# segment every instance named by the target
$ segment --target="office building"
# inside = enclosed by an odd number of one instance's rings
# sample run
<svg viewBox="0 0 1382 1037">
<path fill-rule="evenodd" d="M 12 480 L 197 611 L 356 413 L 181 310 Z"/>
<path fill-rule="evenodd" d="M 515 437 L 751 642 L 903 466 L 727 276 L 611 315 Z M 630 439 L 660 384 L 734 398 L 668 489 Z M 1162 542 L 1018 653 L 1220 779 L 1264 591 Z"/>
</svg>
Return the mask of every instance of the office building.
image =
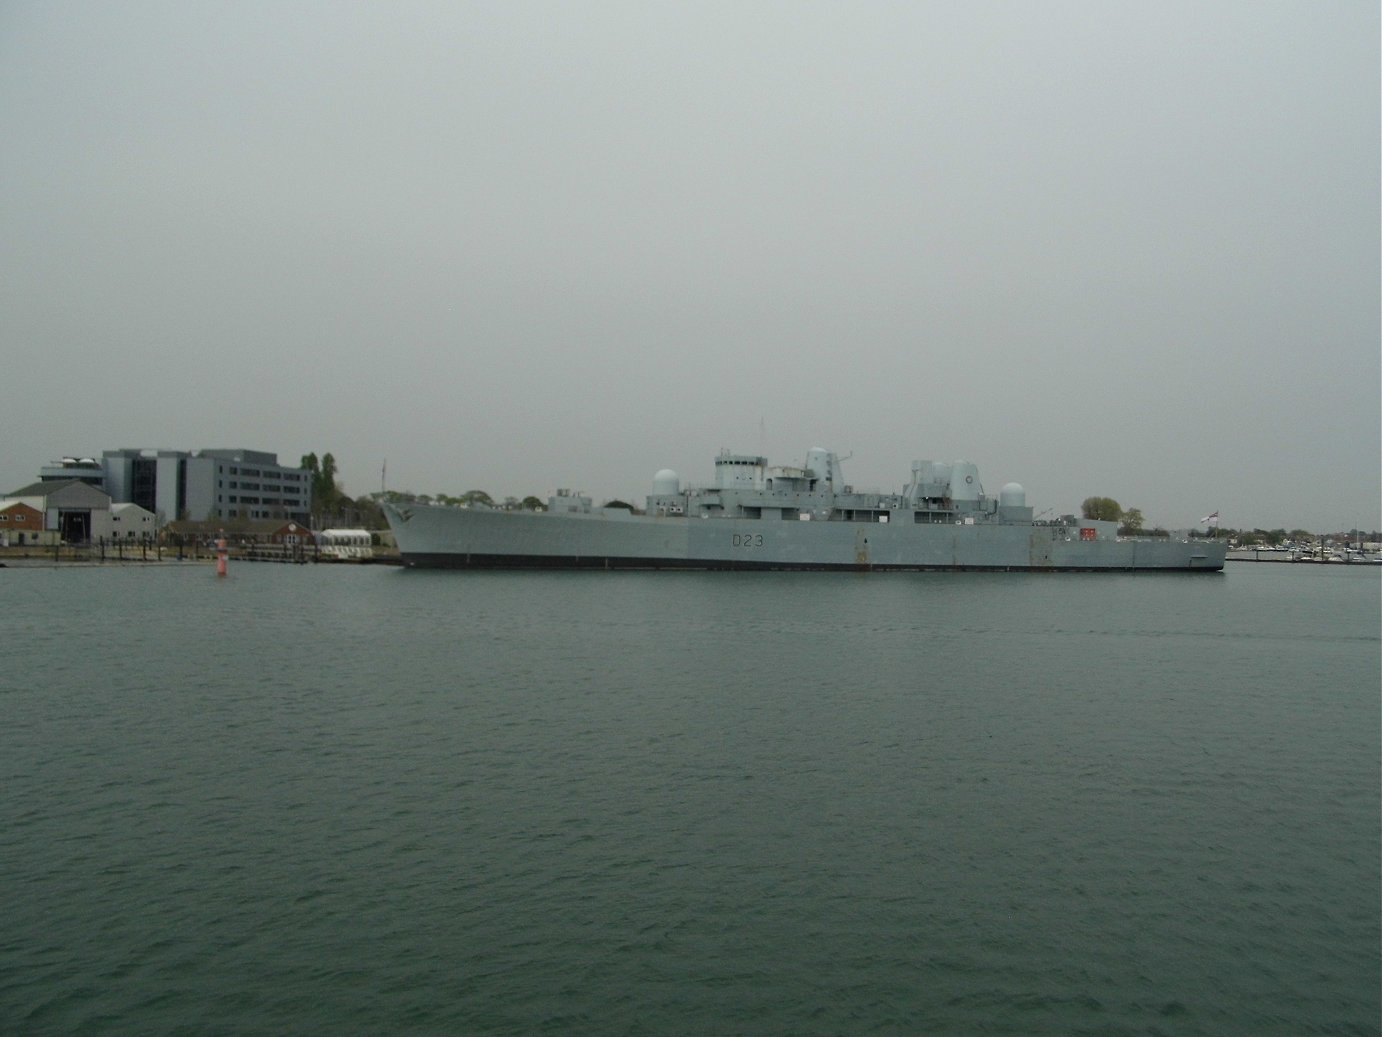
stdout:
<svg viewBox="0 0 1382 1037">
<path fill-rule="evenodd" d="M 127 448 L 103 452 L 104 488 L 114 501 L 135 503 L 158 516 L 159 524 L 179 519 L 210 521 L 237 519 L 288 519 L 309 525 L 311 506 L 311 473 L 306 469 L 279 465 L 276 453 L 240 449 L 205 449 L 194 452 Z"/>
</svg>

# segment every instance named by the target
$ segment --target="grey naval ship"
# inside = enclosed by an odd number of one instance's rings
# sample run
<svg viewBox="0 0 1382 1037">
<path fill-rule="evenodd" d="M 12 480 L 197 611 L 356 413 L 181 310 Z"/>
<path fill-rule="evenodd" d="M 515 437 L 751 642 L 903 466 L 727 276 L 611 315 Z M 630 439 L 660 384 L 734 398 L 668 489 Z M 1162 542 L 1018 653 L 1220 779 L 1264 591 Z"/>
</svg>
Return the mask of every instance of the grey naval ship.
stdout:
<svg viewBox="0 0 1382 1037">
<path fill-rule="evenodd" d="M 406 567 L 508 569 L 541 568 L 592 569 L 778 570 L 1222 571 L 1227 545 L 1215 540 L 1119 538 L 1116 522 L 1065 518 L 1035 520 L 1021 484 L 1009 482 L 994 499 L 983 491 L 974 463 L 913 461 L 910 481 L 900 493 L 858 492 L 845 482 L 837 453 L 813 447 L 801 467 L 769 467 L 766 457 L 723 452 L 715 459 L 713 485 L 684 487 L 674 470 L 657 471 L 643 514 L 624 507 L 593 507 L 590 496 L 559 489 L 544 511 L 404 502 L 383 505 Z"/>
</svg>

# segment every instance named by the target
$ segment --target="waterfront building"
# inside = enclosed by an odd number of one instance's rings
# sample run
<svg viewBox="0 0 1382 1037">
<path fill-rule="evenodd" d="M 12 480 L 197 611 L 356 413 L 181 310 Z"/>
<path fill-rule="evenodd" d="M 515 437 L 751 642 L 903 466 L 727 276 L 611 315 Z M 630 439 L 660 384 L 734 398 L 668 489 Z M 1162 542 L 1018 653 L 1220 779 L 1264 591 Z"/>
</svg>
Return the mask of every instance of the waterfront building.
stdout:
<svg viewBox="0 0 1382 1037">
<path fill-rule="evenodd" d="M 41 543 L 43 530 L 43 511 L 24 501 L 0 501 L 0 547 L 33 545 Z"/>
<path fill-rule="evenodd" d="M 132 502 L 112 503 L 110 509 L 111 515 L 112 539 L 125 541 L 134 540 L 152 540 L 156 532 L 156 517 L 154 513 Z"/>
<path fill-rule="evenodd" d="M 160 523 L 181 519 L 204 521 L 285 519 L 308 524 L 311 510 L 312 475 L 307 469 L 280 465 L 275 453 L 242 449 L 204 449 L 196 452 L 129 448 L 103 451 L 104 489 L 117 501 L 136 503 L 156 516 Z"/>
<path fill-rule="evenodd" d="M 0 501 L 0 513 L 24 516 L 25 523 L 23 531 L 30 534 L 26 541 L 11 537 L 11 543 L 88 543 L 112 536 L 111 498 L 105 491 L 79 478 L 63 481 L 43 480 L 15 490 Z M 39 531 L 32 530 L 33 512 L 40 516 Z"/>
</svg>

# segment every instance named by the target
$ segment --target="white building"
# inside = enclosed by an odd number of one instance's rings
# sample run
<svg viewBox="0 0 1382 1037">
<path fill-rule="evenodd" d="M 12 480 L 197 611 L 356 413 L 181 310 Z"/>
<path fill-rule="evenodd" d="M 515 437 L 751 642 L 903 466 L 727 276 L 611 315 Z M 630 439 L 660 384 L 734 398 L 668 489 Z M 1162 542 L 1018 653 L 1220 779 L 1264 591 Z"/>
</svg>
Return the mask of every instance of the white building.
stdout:
<svg viewBox="0 0 1382 1037">
<path fill-rule="evenodd" d="M 155 514 L 137 504 L 126 502 L 114 503 L 110 506 L 111 539 L 116 540 L 153 540 L 157 527 Z"/>
<path fill-rule="evenodd" d="M 0 500 L 0 510 L 9 511 L 14 504 L 22 504 L 42 514 L 43 543 L 57 541 L 74 544 L 94 542 L 112 537 L 111 498 L 106 492 L 79 479 L 41 481 L 19 488 Z"/>
</svg>

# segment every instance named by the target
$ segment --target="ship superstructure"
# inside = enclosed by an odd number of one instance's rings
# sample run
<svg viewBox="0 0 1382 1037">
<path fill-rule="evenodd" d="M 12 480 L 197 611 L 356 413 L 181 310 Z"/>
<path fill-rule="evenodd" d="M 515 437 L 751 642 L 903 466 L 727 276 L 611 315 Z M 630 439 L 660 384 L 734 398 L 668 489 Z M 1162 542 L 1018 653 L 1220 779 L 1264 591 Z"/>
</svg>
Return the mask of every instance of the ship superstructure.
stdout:
<svg viewBox="0 0 1382 1037">
<path fill-rule="evenodd" d="M 821 448 L 812 448 L 803 467 L 769 467 L 766 457 L 722 452 L 715 460 L 715 481 L 711 486 L 682 489 L 675 471 L 662 470 L 654 478 L 654 489 L 647 499 L 647 514 L 664 516 L 689 515 L 704 518 L 783 519 L 804 521 L 887 522 L 897 520 L 931 524 L 984 521 L 1031 521 L 1032 513 L 1025 503 L 1025 490 L 1017 483 L 1006 484 L 997 499 L 986 496 L 979 481 L 977 465 L 963 461 L 948 462 L 913 461 L 910 481 L 900 494 L 858 492 L 844 481 L 839 455 Z"/>
</svg>

